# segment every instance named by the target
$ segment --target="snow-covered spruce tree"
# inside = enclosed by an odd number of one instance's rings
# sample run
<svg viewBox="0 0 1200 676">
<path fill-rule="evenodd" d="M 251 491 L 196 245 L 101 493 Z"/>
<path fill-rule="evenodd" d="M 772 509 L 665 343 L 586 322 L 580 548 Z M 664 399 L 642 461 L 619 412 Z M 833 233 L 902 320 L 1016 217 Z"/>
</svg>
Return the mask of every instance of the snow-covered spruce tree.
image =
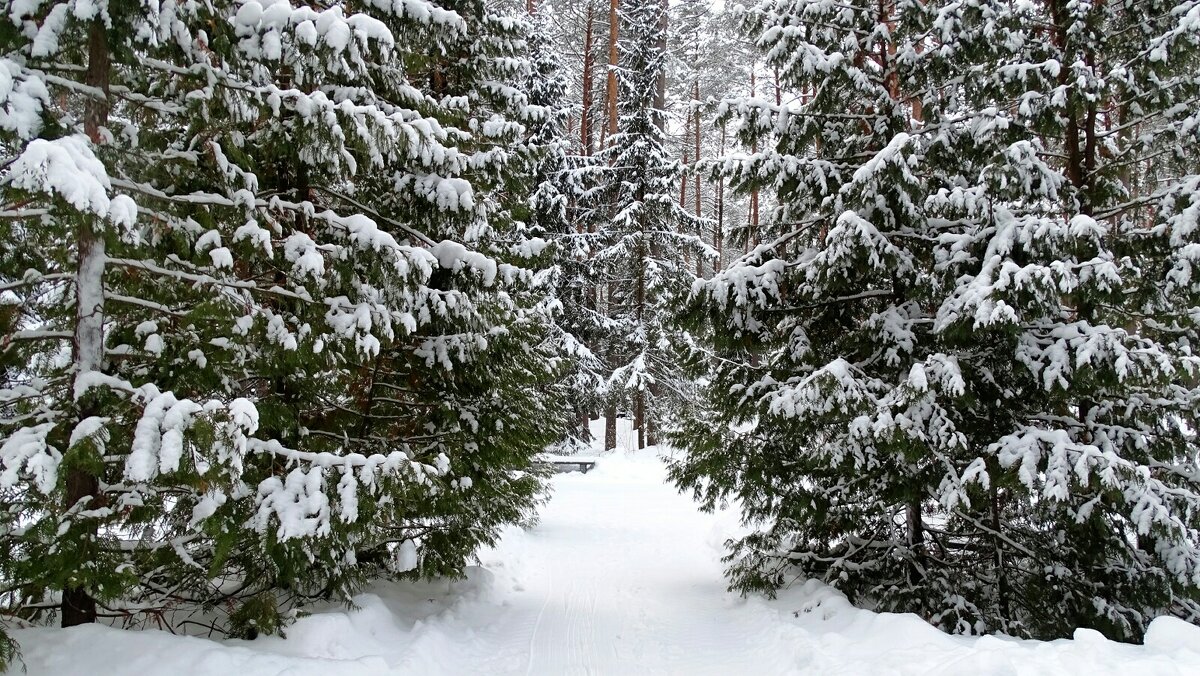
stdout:
<svg viewBox="0 0 1200 676">
<path fill-rule="evenodd" d="M 636 0 L 623 5 L 620 67 L 617 71 L 620 96 L 618 133 L 611 137 L 601 156 L 607 161 L 608 186 L 603 198 L 615 209 L 599 240 L 593 261 L 598 276 L 607 286 L 604 356 L 608 373 L 609 396 L 624 403 L 633 414 L 639 447 L 657 443 L 658 434 L 673 413 L 673 403 L 687 398 L 688 383 L 677 362 L 671 320 L 678 300 L 685 295 L 695 276 L 685 261 L 685 253 L 704 255 L 711 251 L 698 236 L 698 221 L 677 204 L 677 188 L 683 167 L 668 155 L 662 85 L 665 74 L 666 8 L 657 2 Z"/>
<path fill-rule="evenodd" d="M 125 616 L 223 604 L 245 625 L 271 630 L 280 599 L 345 593 L 365 576 L 386 572 L 452 573 L 503 524 L 529 517 L 541 488 L 528 459 L 558 434 L 559 394 L 540 394 L 561 367 L 533 264 L 541 244 L 512 227 L 504 205 L 522 201 L 520 169 L 501 148 L 519 133 L 520 90 L 500 84 L 526 67 L 516 21 L 454 12 L 428 3 L 370 4 L 372 16 L 257 2 L 172 6 L 161 11 L 124 4 L 59 3 L 10 5 L 3 33 L 3 197 L 4 371 L 0 493 L 6 515 L 0 571 L 10 609 L 33 614 L 62 594 L 64 624 L 91 620 L 97 604 Z M 436 77 L 415 87 L 405 74 L 437 60 L 396 45 L 427 45 L 440 58 L 454 49 L 476 78 L 463 80 L 460 97 L 436 92 Z"/>
<path fill-rule="evenodd" d="M 679 437 L 689 456 L 673 467 L 674 478 L 712 505 L 733 495 L 742 498 L 746 519 L 763 526 L 734 545 L 730 560 L 734 587 L 772 590 L 797 575 L 835 580 L 853 598 L 869 598 L 883 608 L 937 612 L 943 599 L 922 561 L 923 504 L 944 468 L 927 442 L 945 414 L 927 406 L 906 382 L 914 362 L 923 363 L 930 347 L 928 313 L 920 300 L 933 292 L 928 271 L 933 249 L 920 208 L 927 186 L 911 169 L 916 144 L 909 139 L 911 109 L 895 92 L 909 82 L 889 53 L 904 41 L 909 24 L 894 17 L 802 1 L 763 3 L 745 17 L 770 65 L 778 65 L 789 99 L 777 106 L 774 96 L 725 102 L 722 116 L 757 153 L 731 156 L 722 166 L 736 190 L 773 192 L 777 207 L 761 225 L 758 247 L 696 290 L 698 329 L 715 356 L 700 365 L 711 368 L 705 401 Z"/>
<path fill-rule="evenodd" d="M 593 286 L 588 280 L 588 251 L 586 228 L 579 218 L 579 202 L 588 168 L 582 157 L 571 154 L 571 144 L 566 135 L 570 107 L 567 99 L 568 85 L 561 59 L 551 39 L 552 6 L 544 6 L 529 18 L 530 26 L 529 48 L 531 67 L 527 88 L 529 101 L 525 118 L 534 188 L 528 205 L 527 226 L 531 235 L 548 239 L 554 246 L 554 293 L 561 307 L 556 319 L 564 346 L 574 358 L 570 372 L 563 383 L 571 393 L 574 422 L 563 445 L 568 449 L 586 447 L 591 441 L 589 422 L 592 412 L 599 409 L 598 393 L 601 385 L 600 363 L 583 342 L 594 332 Z"/>
<path fill-rule="evenodd" d="M 948 4 L 930 18 L 941 47 L 929 66 L 933 78 L 964 72 L 962 91 L 943 90 L 945 115 L 928 125 L 948 129 L 929 157 L 955 147 L 959 180 L 926 201 L 930 216 L 941 229 L 936 259 L 948 291 L 940 300 L 934 329 L 958 359 L 974 417 L 958 424 L 966 440 L 965 490 L 944 479 L 941 503 L 950 510 L 947 531 L 970 534 L 981 559 L 976 612 L 989 627 L 1042 636 L 1062 636 L 1078 625 L 1094 627 L 1115 638 L 1138 639 L 1153 616 L 1168 612 L 1193 621 L 1200 619 L 1200 485 L 1195 431 L 1200 392 L 1196 378 L 1197 289 L 1192 270 L 1198 238 L 1196 189 L 1200 167 L 1200 117 L 1192 104 L 1200 95 L 1200 5 L 1194 2 L 1077 4 L 1054 1 L 996 11 Z"/>
<path fill-rule="evenodd" d="M 406 58 L 407 69 L 426 91 L 424 105 L 433 105 L 448 149 L 443 153 L 415 153 L 406 165 L 365 173 L 358 181 L 358 193 L 375 195 L 378 210 L 435 239 L 448 239 L 432 249 L 443 269 L 431 278 L 429 288 L 429 327 L 381 352 L 382 363 L 369 374 L 369 424 L 398 425 L 423 449 L 455 458 L 455 491 L 437 491 L 429 510 L 396 503 L 389 538 L 378 539 L 370 546 L 386 554 L 416 534 L 421 534 L 420 574 L 456 574 L 479 546 L 493 541 L 503 524 L 530 520 L 542 494 L 542 474 L 530 465 L 534 454 L 565 437 L 571 422 L 564 379 L 573 345 L 555 323 L 554 271 L 549 247 L 530 211 L 531 195 L 537 190 L 543 140 L 528 133 L 526 126 L 555 113 L 530 101 L 523 88 L 534 79 L 526 38 L 532 27 L 524 20 L 496 13 L 487 2 L 446 2 L 439 11 L 452 13 L 454 24 L 441 31 L 418 15 L 394 33 L 427 48 Z M 403 101 L 408 87 L 388 87 L 394 71 L 381 70 L 375 91 Z"/>
<path fill-rule="evenodd" d="M 695 292 L 694 318 L 712 355 L 705 407 L 678 438 L 690 454 L 671 468 L 674 478 L 710 506 L 736 496 L 757 530 L 733 545 L 731 573 L 736 588 L 773 590 L 799 575 L 823 579 L 876 608 L 915 611 L 946 630 L 1061 637 L 1077 626 L 1093 626 L 1117 638 L 1137 638 L 1157 613 L 1196 618 L 1198 571 L 1194 356 L 1196 298 L 1188 252 L 1194 247 L 1195 119 L 1181 102 L 1196 97 L 1194 5 L 1010 6 L 998 3 L 899 3 L 854 12 L 802 0 L 763 3 L 746 18 L 793 98 L 780 107 L 763 100 L 730 101 L 728 117 L 742 121 L 744 141 L 774 137 L 767 150 L 728 163 L 734 186 L 772 190 L 778 201 L 761 246 Z"/>
</svg>

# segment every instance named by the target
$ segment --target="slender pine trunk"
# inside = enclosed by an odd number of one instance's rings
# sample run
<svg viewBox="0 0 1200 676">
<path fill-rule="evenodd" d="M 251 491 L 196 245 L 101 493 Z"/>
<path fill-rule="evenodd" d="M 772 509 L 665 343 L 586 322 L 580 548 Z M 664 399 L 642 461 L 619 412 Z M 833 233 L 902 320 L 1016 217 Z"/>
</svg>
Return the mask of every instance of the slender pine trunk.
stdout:
<svg viewBox="0 0 1200 676">
<path fill-rule="evenodd" d="M 75 367 L 75 391 L 79 392 L 84 381 L 103 368 L 104 344 L 103 330 L 104 318 L 103 279 L 106 259 L 104 238 L 91 219 L 83 219 L 77 230 L 76 313 L 73 340 L 73 359 Z M 84 83 L 104 93 L 104 98 L 89 97 L 85 105 L 84 118 L 85 132 L 94 145 L 99 145 L 103 140 L 102 130 L 107 122 L 110 61 L 105 26 L 101 19 L 95 19 L 90 26 L 88 40 L 88 63 Z M 97 602 L 84 582 L 67 585 L 63 591 L 61 605 L 61 625 L 66 627 L 95 622 L 97 617 Z M 99 477 L 75 464 L 66 473 L 64 506 L 68 511 L 99 499 Z M 81 421 L 96 414 L 96 405 L 93 394 L 86 394 L 76 402 L 77 420 Z M 93 539 L 97 536 L 93 526 L 84 536 Z"/>
</svg>

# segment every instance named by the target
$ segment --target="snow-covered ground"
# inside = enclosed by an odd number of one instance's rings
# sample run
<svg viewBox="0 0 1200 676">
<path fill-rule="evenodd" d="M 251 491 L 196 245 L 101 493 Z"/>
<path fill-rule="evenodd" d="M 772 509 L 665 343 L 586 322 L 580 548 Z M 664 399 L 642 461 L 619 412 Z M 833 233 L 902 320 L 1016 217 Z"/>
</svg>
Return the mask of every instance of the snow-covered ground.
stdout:
<svg viewBox="0 0 1200 676">
<path fill-rule="evenodd" d="M 29 676 L 126 674 L 144 676 L 203 674 L 215 676 L 425 674 L 574 674 L 821 674 L 979 674 L 983 675 L 1118 674 L 1200 674 L 1200 629 L 1173 619 L 1156 619 L 1144 646 L 1113 643 L 1088 630 L 1078 631 L 1073 641 L 1037 642 L 988 637 L 967 638 L 942 635 L 915 616 L 877 614 L 851 607 L 838 593 L 813 582 L 785 592 L 775 602 L 727 594 L 720 559 L 722 542 L 739 527 L 734 513 L 703 514 L 665 483 L 664 466 L 652 452 L 603 456 L 591 473 L 555 476 L 556 492 L 539 525 L 528 533 L 512 529 L 463 582 L 383 585 L 357 597 L 357 609 L 322 608 L 288 628 L 287 638 L 220 642 L 153 631 L 129 632 L 99 626 L 18 631 Z"/>
</svg>

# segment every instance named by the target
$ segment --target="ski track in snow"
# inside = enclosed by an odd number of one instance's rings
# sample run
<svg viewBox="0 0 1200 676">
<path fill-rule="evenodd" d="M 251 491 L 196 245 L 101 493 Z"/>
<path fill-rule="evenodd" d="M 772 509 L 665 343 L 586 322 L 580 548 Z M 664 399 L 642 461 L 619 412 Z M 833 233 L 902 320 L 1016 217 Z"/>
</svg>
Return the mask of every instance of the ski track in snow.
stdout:
<svg viewBox="0 0 1200 676">
<path fill-rule="evenodd" d="M 782 673 L 777 666 L 762 662 L 772 652 L 755 650 L 755 624 L 740 621 L 728 611 L 740 602 L 724 592 L 718 552 L 707 539 L 711 518 L 698 514 L 690 501 L 662 485 L 661 471 L 606 477 L 601 469 L 592 475 L 559 477 L 559 491 L 544 513 L 540 525 L 519 541 L 529 565 L 520 587 L 525 598 L 513 598 L 512 626 L 531 625 L 526 674 L 693 673 Z M 481 665 L 480 672 L 489 672 L 489 665 Z"/>
<path fill-rule="evenodd" d="M 356 599 L 356 608 L 321 607 L 289 628 L 287 638 L 218 642 L 151 631 L 129 632 L 100 626 L 18 631 L 30 676 L 96 676 L 104 674 L 250 676 L 354 676 L 369 674 L 573 676 L 577 675 L 842 674 L 976 674 L 1014 676 L 1053 674 L 1200 674 L 1200 629 L 1173 619 L 1157 619 L 1144 647 L 1114 643 L 1083 629 L 1073 641 L 1036 642 L 994 637 L 973 638 L 946 636 L 911 615 L 877 614 L 854 608 L 833 590 L 813 582 L 782 593 L 778 600 L 742 599 L 726 591 L 720 562 L 724 541 L 739 530 L 735 513 L 701 514 L 689 497 L 666 485 L 664 464 L 650 452 L 604 456 L 592 473 L 555 476 L 555 494 L 532 530 L 510 529 L 463 581 L 378 585 Z"/>
</svg>

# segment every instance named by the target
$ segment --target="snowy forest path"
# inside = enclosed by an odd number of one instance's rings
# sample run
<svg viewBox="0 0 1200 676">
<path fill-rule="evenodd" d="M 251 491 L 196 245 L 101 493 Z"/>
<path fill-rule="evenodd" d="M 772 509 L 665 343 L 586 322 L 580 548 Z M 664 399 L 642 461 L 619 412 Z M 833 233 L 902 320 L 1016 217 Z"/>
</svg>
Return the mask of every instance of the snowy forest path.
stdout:
<svg viewBox="0 0 1200 676">
<path fill-rule="evenodd" d="M 726 591 L 721 562 L 722 545 L 732 526 L 730 514 L 701 514 L 693 500 L 668 486 L 661 462 L 647 454 L 632 465 L 626 462 L 590 473 L 556 476 L 554 497 L 542 512 L 539 524 L 523 535 L 506 539 L 483 559 L 487 567 L 519 561 L 520 576 L 513 579 L 513 594 L 503 600 L 509 610 L 500 621 L 505 628 L 491 635 L 497 659 L 479 671 L 489 673 L 513 673 L 514 654 L 502 644 L 528 646 L 524 664 L 515 674 L 670 674 L 787 673 L 795 666 L 782 663 L 777 633 L 763 628 L 782 628 L 775 611 L 742 600 Z"/>
</svg>

